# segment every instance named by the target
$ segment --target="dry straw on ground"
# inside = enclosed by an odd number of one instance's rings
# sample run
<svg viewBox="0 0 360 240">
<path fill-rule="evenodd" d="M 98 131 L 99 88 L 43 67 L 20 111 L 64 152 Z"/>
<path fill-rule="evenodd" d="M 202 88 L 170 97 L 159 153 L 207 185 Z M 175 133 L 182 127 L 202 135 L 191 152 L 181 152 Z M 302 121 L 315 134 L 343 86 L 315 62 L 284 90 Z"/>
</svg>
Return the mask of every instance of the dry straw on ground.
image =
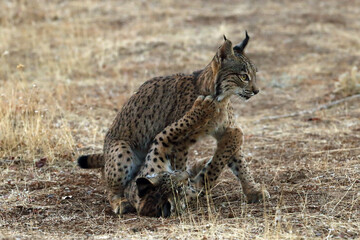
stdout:
<svg viewBox="0 0 360 240">
<path fill-rule="evenodd" d="M 335 92 L 340 94 L 344 96 L 349 96 L 360 93 L 360 72 L 359 72 L 357 67 L 355 66 L 348 72 L 346 72 L 340 75 L 339 78 L 338 82 L 335 83 L 335 88 L 336 86 Z"/>
<path fill-rule="evenodd" d="M 356 91 L 359 78 L 355 67 L 360 67 L 360 5 L 355 1 L 192 1 L 86 1 L 2 0 L 0 7 L 0 238 L 36 239 L 40 238 L 63 239 L 83 238 L 98 239 L 162 239 L 356 239 L 360 237 L 360 181 L 360 100 L 354 98 L 328 108 L 284 118 L 265 120 L 270 116 L 279 116 L 314 108 L 360 92 Z M 271 199 L 260 204 L 245 204 L 239 183 L 229 171 L 224 172 L 209 198 L 201 199 L 190 207 L 186 215 L 164 219 L 155 219 L 130 215 L 120 218 L 112 214 L 99 181 L 99 172 L 79 170 L 74 161 L 79 154 L 101 151 L 103 137 L 116 113 L 141 83 L 150 77 L 200 69 L 211 59 L 224 34 L 234 42 L 241 41 L 246 28 L 251 37 L 247 53 L 259 67 L 258 78 L 262 93 L 245 103 L 233 98 L 238 119 L 246 135 L 244 150 L 256 180 L 263 183 L 271 194 Z M 210 157 L 214 147 L 213 140 L 207 139 L 193 147 L 191 159 Z"/>
</svg>

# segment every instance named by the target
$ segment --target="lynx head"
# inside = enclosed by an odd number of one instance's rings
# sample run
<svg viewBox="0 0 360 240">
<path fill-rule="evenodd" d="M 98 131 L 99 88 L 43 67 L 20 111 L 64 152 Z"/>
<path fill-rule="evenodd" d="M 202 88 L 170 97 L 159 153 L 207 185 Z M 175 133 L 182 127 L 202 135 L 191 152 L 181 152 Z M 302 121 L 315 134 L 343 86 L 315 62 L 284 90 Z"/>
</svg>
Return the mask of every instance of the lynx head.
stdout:
<svg viewBox="0 0 360 240">
<path fill-rule="evenodd" d="M 245 54 L 244 51 L 250 39 L 246 31 L 246 37 L 241 43 L 233 47 L 232 42 L 224 37 L 224 43 L 219 48 L 211 63 L 211 67 L 214 78 L 214 84 L 213 89 L 217 100 L 220 101 L 229 97 L 232 95 L 236 95 L 246 100 L 257 94 L 259 90 L 256 84 L 256 67 Z"/>
<path fill-rule="evenodd" d="M 181 175 L 175 175 L 169 172 L 164 171 L 156 174 L 152 176 L 141 177 L 136 180 L 137 189 L 137 193 L 139 200 L 135 207 L 140 215 L 148 216 L 153 217 L 169 217 L 171 213 L 179 210 L 178 206 L 175 206 L 175 203 L 181 203 L 184 199 L 185 195 L 184 188 L 182 181 L 188 177 L 188 175 L 179 174 Z"/>
</svg>

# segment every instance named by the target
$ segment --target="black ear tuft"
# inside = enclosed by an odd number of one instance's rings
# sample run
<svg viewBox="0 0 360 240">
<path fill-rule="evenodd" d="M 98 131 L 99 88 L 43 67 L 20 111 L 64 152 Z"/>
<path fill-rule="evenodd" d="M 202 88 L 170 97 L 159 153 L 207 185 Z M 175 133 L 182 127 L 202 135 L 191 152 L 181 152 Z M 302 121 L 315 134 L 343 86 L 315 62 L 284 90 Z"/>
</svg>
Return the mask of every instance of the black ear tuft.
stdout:
<svg viewBox="0 0 360 240">
<path fill-rule="evenodd" d="M 228 40 L 227 39 L 225 35 L 223 35 L 224 41 Z"/>
<path fill-rule="evenodd" d="M 136 181 L 137 186 L 138 190 L 138 195 L 140 198 L 144 197 L 147 193 L 153 189 L 154 189 L 155 186 L 153 184 L 149 179 L 145 178 L 138 178 Z"/>
<path fill-rule="evenodd" d="M 88 156 L 86 155 L 82 155 L 84 156 L 80 156 L 77 161 L 79 167 L 82 168 L 86 169 L 89 168 L 88 161 L 87 162 Z"/>
<path fill-rule="evenodd" d="M 242 53 L 244 52 L 244 50 L 246 47 L 250 38 L 246 30 L 245 33 L 245 38 L 240 44 L 236 45 L 233 49 L 235 52 Z"/>
</svg>

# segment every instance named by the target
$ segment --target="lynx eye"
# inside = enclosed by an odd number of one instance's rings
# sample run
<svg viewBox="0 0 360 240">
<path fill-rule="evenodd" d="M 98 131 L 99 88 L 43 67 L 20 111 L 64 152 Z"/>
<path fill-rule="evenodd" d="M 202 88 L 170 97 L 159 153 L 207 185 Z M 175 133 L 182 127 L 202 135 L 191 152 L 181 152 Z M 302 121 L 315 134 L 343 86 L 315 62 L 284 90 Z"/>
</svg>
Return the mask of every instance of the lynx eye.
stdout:
<svg viewBox="0 0 360 240">
<path fill-rule="evenodd" d="M 241 74 L 239 75 L 238 75 L 241 80 L 244 81 L 249 81 L 248 75 L 246 74 Z"/>
</svg>

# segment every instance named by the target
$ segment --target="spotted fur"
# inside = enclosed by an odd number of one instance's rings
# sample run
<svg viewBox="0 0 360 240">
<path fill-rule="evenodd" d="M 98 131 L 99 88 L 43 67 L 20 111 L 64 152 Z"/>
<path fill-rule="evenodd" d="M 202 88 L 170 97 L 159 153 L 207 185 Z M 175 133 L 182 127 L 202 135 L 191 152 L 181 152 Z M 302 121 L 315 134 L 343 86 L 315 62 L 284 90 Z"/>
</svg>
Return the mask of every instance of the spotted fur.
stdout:
<svg viewBox="0 0 360 240">
<path fill-rule="evenodd" d="M 241 147 L 244 140 L 241 128 L 235 125 L 233 110 L 229 98 L 234 95 L 246 100 L 259 92 L 256 82 L 256 67 L 243 52 L 249 39 L 247 33 L 245 40 L 240 44 L 233 47 L 231 42 L 226 38 L 209 64 L 202 70 L 189 75 L 179 74 L 163 77 L 157 77 L 145 82 L 123 107 L 116 117 L 105 138 L 103 155 L 104 163 L 104 177 L 109 192 L 108 197 L 114 212 L 122 214 L 127 211 L 137 210 L 139 214 L 151 216 L 168 216 L 169 204 L 172 209 L 171 189 L 179 188 L 183 180 L 190 179 L 193 187 L 200 189 L 205 186 L 212 188 L 223 169 L 228 166 L 239 179 L 249 202 L 257 202 L 262 198 L 263 194 L 258 183 L 254 182 L 241 152 Z M 211 135 L 218 141 L 214 155 L 210 160 L 196 163 L 186 171 L 187 156 L 189 147 L 205 135 Z M 205 98 L 200 96 L 209 96 Z"/>
</svg>

